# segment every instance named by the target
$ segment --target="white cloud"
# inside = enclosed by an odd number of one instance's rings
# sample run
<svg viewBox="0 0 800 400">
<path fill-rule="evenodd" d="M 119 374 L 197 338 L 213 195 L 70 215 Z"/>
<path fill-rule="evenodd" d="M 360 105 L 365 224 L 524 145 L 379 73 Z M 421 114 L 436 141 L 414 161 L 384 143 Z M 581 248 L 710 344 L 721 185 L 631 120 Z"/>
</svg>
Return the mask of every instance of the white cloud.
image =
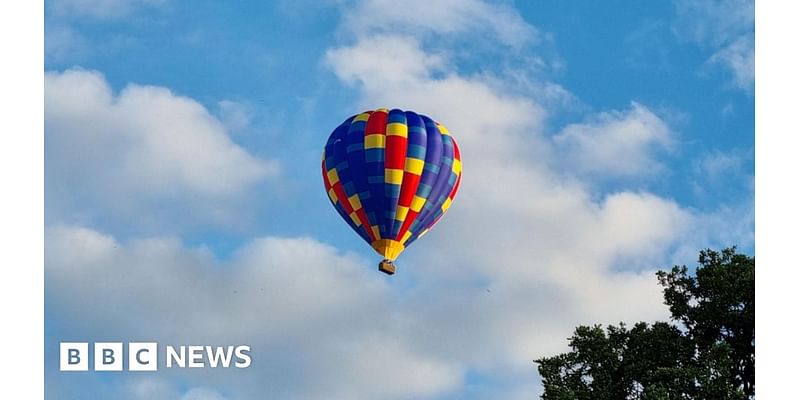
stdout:
<svg viewBox="0 0 800 400">
<path fill-rule="evenodd" d="M 484 222 L 471 217 L 445 227 L 446 240 L 433 238 L 429 246 L 441 247 L 442 251 L 424 251 L 401 261 L 401 272 L 417 282 L 415 290 L 387 284 L 372 263 L 309 238 L 266 237 L 253 240 L 235 252 L 229 260 L 219 261 L 206 248 L 186 248 L 176 238 L 162 237 L 121 241 L 90 228 L 61 226 L 47 228 L 45 250 L 48 324 L 58 326 L 60 337 L 92 338 L 100 337 L 126 341 L 148 339 L 164 344 L 250 344 L 254 363 L 248 370 L 160 371 L 157 379 L 126 377 L 132 398 L 176 398 L 175 380 L 204 388 L 186 392 L 184 397 L 225 395 L 234 398 L 263 398 L 264 394 L 286 399 L 431 398 L 461 389 L 468 369 L 509 382 L 498 390 L 514 392 L 529 390 L 535 371 L 531 359 L 565 349 L 565 338 L 578 323 L 609 323 L 621 320 L 661 318 L 666 314 L 652 272 L 609 272 L 614 252 L 644 254 L 670 240 L 677 221 L 654 220 L 684 217 L 672 204 L 650 196 L 623 194 L 609 200 L 579 228 L 588 231 L 559 249 L 545 250 L 547 243 L 505 248 L 502 239 L 492 239 L 474 230 L 462 235 L 452 234 L 466 224 Z M 48 375 L 48 388 L 70 384 L 62 374 Z M 527 221 L 508 228 L 515 235 L 531 229 L 544 232 Z M 642 229 L 646 218 L 659 229 Z M 481 240 L 481 245 L 463 247 L 460 243 Z M 606 235 L 613 244 L 595 238 Z"/>
<path fill-rule="evenodd" d="M 226 400 L 226 397 L 223 396 L 218 392 L 212 389 L 202 388 L 195 388 L 186 392 L 181 398 L 181 400 Z"/>
<path fill-rule="evenodd" d="M 186 248 L 175 238 L 151 238 L 121 242 L 101 232 L 81 227 L 56 226 L 46 230 L 46 274 L 48 323 L 58 325 L 62 337 L 96 337 L 100 335 L 126 341 L 143 338 L 165 344 L 250 344 L 254 364 L 246 370 L 160 371 L 158 377 L 177 377 L 191 384 L 203 386 L 183 394 L 185 399 L 218 399 L 223 392 L 236 398 L 339 399 L 362 398 L 421 398 L 445 392 L 461 382 L 461 371 L 457 364 L 421 349 L 414 343 L 418 336 L 405 323 L 416 312 L 392 301 L 392 290 L 364 260 L 308 238 L 269 237 L 252 240 L 227 261 L 219 261 L 205 248 Z M 140 398 L 165 396 L 176 389 L 160 380 L 129 378 L 128 385 Z M 48 385 L 66 384 L 63 375 L 48 375 Z"/>
<path fill-rule="evenodd" d="M 73 69 L 62 72 L 48 72 L 45 76 L 45 91 L 46 183 L 49 218 L 59 220 L 92 220 L 99 216 L 116 218 L 134 226 L 154 226 L 186 223 L 231 222 L 244 194 L 264 179 L 277 176 L 279 166 L 274 162 L 257 159 L 230 140 L 223 125 L 196 101 L 175 94 L 163 87 L 130 84 L 117 95 L 99 72 Z"/>
<path fill-rule="evenodd" d="M 428 75 L 431 70 L 444 68 L 444 60 L 435 54 L 431 55 L 420 54 L 417 41 L 410 37 L 398 36 L 386 36 L 380 35 L 362 40 L 357 47 L 344 47 L 329 51 L 326 58 L 330 64 L 334 66 L 338 76 L 347 83 L 379 84 L 381 80 L 396 85 L 407 83 L 412 83 Z M 375 54 L 383 51 L 390 48 L 392 57 L 376 57 Z"/>
<path fill-rule="evenodd" d="M 562 167 L 569 169 L 573 168 L 580 172 L 603 177 L 626 177 L 651 176 L 665 168 L 656 159 L 657 152 L 670 149 L 673 144 L 673 133 L 665 122 L 643 105 L 633 102 L 630 109 L 623 112 L 618 111 L 604 112 L 592 116 L 584 123 L 569 125 L 552 139 L 566 154 Z"/>
<path fill-rule="evenodd" d="M 240 131 L 250 126 L 252 116 L 252 111 L 248 105 L 238 102 L 230 100 L 223 100 L 217 103 L 219 116 L 228 131 L 233 132 Z"/>
<path fill-rule="evenodd" d="M 162 379 L 151 377 L 143 377 L 139 379 L 131 379 L 123 384 L 125 394 L 120 397 L 132 400 L 173 400 L 179 396 L 177 390 L 168 382 Z"/>
<path fill-rule="evenodd" d="M 154 9 L 165 4 L 169 0 L 50 0 L 45 3 L 45 58 L 48 63 L 60 63 L 77 64 L 89 54 L 96 50 L 97 44 L 89 44 L 90 40 L 78 28 L 75 22 L 82 19 L 87 19 L 117 23 L 142 9 Z M 131 38 L 124 36 L 117 35 L 110 40 L 106 38 L 102 44 L 104 49 L 127 45 Z"/>
<path fill-rule="evenodd" d="M 693 175 L 690 182 L 695 195 L 700 199 L 713 198 L 729 199 L 721 202 L 724 204 L 707 216 L 707 225 L 712 226 L 719 231 L 717 235 L 719 239 L 726 238 L 715 242 L 711 241 L 707 238 L 702 238 L 703 242 L 728 246 L 736 244 L 744 245 L 753 241 L 752 231 L 754 224 L 754 193 L 755 185 L 754 172 L 748 169 L 752 167 L 753 150 L 746 151 L 739 149 L 734 149 L 727 151 L 714 150 L 702 155 L 692 162 L 692 171 Z"/>
<path fill-rule="evenodd" d="M 398 33 L 423 35 L 436 34 L 440 38 L 445 35 L 459 35 L 468 34 L 487 35 L 502 44 L 517 48 L 527 43 L 533 43 L 539 40 L 539 34 L 536 28 L 526 23 L 516 10 L 503 4 L 494 4 L 480 0 L 419 0 L 405 1 L 400 5 L 390 0 L 368 0 L 345 6 L 342 26 L 348 31 L 359 37 L 371 36 L 375 34 Z M 393 53 L 393 48 L 384 46 L 384 50 Z"/>
<path fill-rule="evenodd" d="M 62 25 L 55 23 L 49 23 L 45 28 L 45 36 L 44 49 L 47 60 L 53 62 L 59 62 L 70 57 L 80 57 L 89 52 L 89 47 L 85 38 L 74 29 L 67 25 Z"/>
<path fill-rule="evenodd" d="M 85 16 L 102 19 L 117 18 L 127 15 L 139 8 L 146 7 L 160 6 L 168 0 L 52 0 L 47 3 L 49 11 L 58 15 L 66 15 Z"/>
<path fill-rule="evenodd" d="M 709 42 L 717 45 L 721 45 L 740 35 L 745 31 L 752 31 L 754 20 L 754 0 L 675 0 L 677 19 L 674 29 L 679 36 L 688 38 L 697 42 Z"/>
<path fill-rule="evenodd" d="M 144 376 L 136 376 L 136 374 L 130 374 L 124 378 L 124 382 L 120 384 L 123 389 L 115 393 L 106 394 L 106 396 L 127 400 L 228 400 L 228 398 L 215 389 L 202 386 L 191 387 L 187 389 L 179 387 L 168 379 L 151 374 Z M 85 388 L 81 394 L 85 397 L 91 396 L 93 394 Z M 58 392 L 59 396 L 65 393 Z"/>
<path fill-rule="evenodd" d="M 694 164 L 695 172 L 710 180 L 717 180 L 728 174 L 735 175 L 739 175 L 744 165 L 745 160 L 749 158 L 738 152 L 724 152 L 717 150 L 701 156 Z"/>
<path fill-rule="evenodd" d="M 734 79 L 733 85 L 738 88 L 748 90 L 752 88 L 755 77 L 755 58 L 754 37 L 750 36 L 741 36 L 718 51 L 708 60 L 712 63 L 721 63 L 725 65 L 732 71 Z"/>
<path fill-rule="evenodd" d="M 754 0 L 675 0 L 676 18 L 672 29 L 679 37 L 684 38 L 713 49 L 713 54 L 707 61 L 712 64 L 721 64 L 729 69 L 733 76 L 732 86 L 748 91 L 752 90 L 755 76 L 754 67 L 754 15 L 755 9 Z"/>
</svg>

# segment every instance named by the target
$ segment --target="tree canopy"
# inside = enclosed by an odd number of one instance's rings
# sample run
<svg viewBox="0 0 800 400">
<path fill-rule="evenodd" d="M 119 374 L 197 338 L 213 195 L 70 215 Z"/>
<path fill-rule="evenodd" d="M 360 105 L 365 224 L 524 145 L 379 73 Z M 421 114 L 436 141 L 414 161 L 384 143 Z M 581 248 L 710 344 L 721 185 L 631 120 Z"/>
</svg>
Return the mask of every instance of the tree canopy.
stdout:
<svg viewBox="0 0 800 400">
<path fill-rule="evenodd" d="M 732 247 L 717 251 L 701 250 L 695 274 L 690 274 L 687 266 L 674 266 L 671 271 L 657 271 L 658 282 L 663 288 L 664 300 L 672 315 L 672 322 L 636 323 L 630 328 L 625 324 L 609 325 L 605 330 L 600 326 L 579 326 L 569 340 L 570 352 L 536 360 L 544 387 L 543 400 L 586 399 L 608 400 L 631 399 L 752 399 L 755 393 L 755 260 Z"/>
</svg>

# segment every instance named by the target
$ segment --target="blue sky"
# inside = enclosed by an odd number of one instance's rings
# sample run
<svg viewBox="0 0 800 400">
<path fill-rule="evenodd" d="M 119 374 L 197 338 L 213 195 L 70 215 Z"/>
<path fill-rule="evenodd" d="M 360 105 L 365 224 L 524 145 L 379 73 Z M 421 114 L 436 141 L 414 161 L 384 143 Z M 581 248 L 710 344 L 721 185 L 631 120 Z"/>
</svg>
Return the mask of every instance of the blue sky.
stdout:
<svg viewBox="0 0 800 400">
<path fill-rule="evenodd" d="M 86 397 L 215 399 L 284 398 L 528 398 L 542 392 L 532 359 L 562 351 L 574 325 L 667 318 L 652 271 L 675 264 L 692 264 L 700 248 L 733 245 L 753 253 L 754 96 L 753 91 L 753 3 L 748 1 L 580 2 L 486 2 L 478 0 L 411 1 L 402 8 L 387 1 L 182 2 L 169 0 L 54 0 L 45 3 L 46 385 L 48 399 Z M 398 274 L 389 279 L 375 272 L 376 257 L 330 208 L 319 175 L 319 154 L 330 131 L 345 118 L 364 109 L 386 106 L 417 110 L 446 123 L 461 145 L 464 168 L 463 188 L 445 219 L 403 255 Z M 254 363 L 247 371 L 163 371 L 153 374 L 58 374 L 56 343 L 70 340 L 157 340 L 166 344 L 252 342 Z M 387 376 L 374 377 L 374 369 L 388 370 Z"/>
</svg>

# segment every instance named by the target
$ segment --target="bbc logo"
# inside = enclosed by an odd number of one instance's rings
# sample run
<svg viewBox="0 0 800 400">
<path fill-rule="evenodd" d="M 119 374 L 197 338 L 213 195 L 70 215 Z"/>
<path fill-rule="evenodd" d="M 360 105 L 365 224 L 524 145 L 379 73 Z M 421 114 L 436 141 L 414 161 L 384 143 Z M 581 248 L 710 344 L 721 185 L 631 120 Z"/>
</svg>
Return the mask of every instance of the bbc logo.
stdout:
<svg viewBox="0 0 800 400">
<path fill-rule="evenodd" d="M 129 342 L 128 346 L 127 357 L 129 371 L 156 371 L 158 367 L 158 344 L 154 342 Z M 123 342 L 95 342 L 93 350 L 93 365 L 94 371 L 122 371 L 124 358 L 123 351 Z M 89 343 L 83 342 L 60 342 L 60 371 L 89 371 Z"/>
</svg>

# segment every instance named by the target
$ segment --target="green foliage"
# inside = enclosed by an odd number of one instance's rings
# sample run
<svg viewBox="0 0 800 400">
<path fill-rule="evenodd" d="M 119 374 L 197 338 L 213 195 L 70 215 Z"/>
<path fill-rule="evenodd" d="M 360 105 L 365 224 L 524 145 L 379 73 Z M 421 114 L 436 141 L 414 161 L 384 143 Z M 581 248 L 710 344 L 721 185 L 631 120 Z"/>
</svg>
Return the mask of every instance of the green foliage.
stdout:
<svg viewBox="0 0 800 400">
<path fill-rule="evenodd" d="M 735 248 L 726 248 L 720 252 L 705 250 L 700 252 L 699 263 L 694 276 L 690 275 L 686 266 L 676 266 L 669 272 L 657 272 L 658 281 L 664 288 L 664 298 L 677 325 L 659 321 L 651 325 L 641 322 L 628 329 L 624 323 L 604 329 L 600 326 L 579 326 L 569 340 L 570 352 L 537 360 L 544 387 L 543 400 L 587 399 L 608 400 L 631 399 L 654 400 L 689 399 L 754 399 L 755 387 L 754 285 L 755 275 L 755 259 L 735 252 Z"/>
</svg>

